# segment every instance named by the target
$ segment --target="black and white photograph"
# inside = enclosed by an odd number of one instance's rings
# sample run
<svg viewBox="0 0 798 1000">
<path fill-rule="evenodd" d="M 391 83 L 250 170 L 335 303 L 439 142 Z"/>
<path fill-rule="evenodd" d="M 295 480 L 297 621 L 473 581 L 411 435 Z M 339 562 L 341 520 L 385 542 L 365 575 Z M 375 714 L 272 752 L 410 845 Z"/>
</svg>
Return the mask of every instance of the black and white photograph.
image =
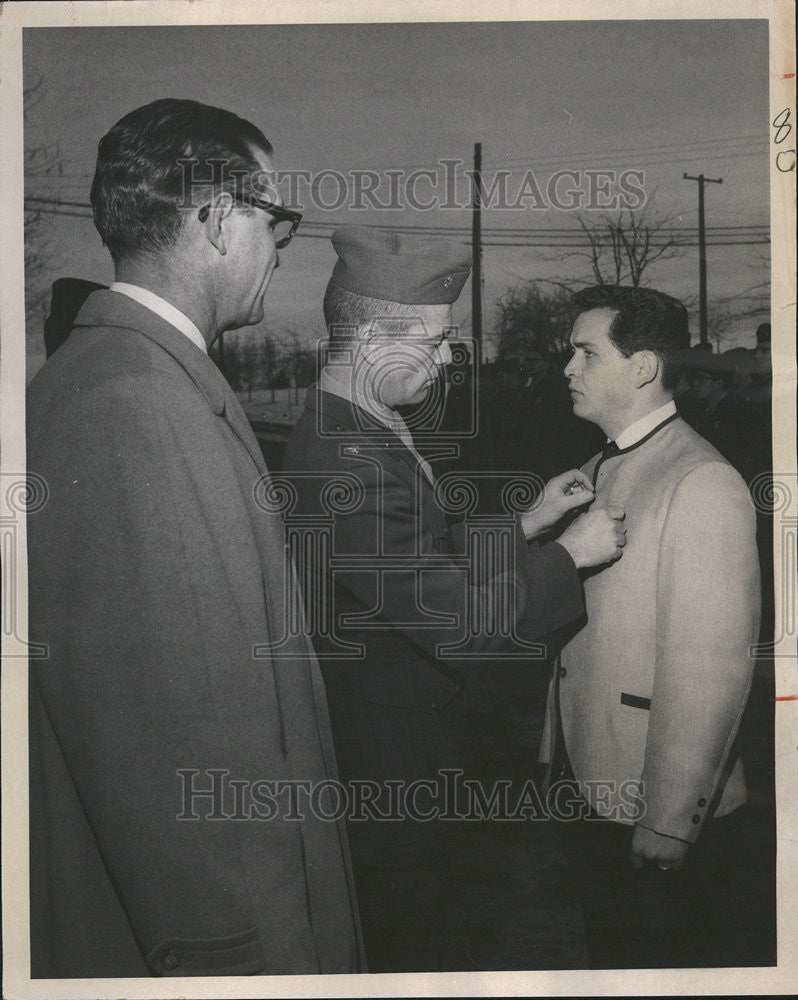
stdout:
<svg viewBox="0 0 798 1000">
<path fill-rule="evenodd" d="M 0 527 L 2 531 L 3 995 L 12 998 L 791 994 L 798 988 L 795 806 L 798 744 L 794 9 L 782 0 L 668 6 L 652 3 L 419 4 L 123 1 L 1 5 L 2 219 L 0 271 Z"/>
</svg>

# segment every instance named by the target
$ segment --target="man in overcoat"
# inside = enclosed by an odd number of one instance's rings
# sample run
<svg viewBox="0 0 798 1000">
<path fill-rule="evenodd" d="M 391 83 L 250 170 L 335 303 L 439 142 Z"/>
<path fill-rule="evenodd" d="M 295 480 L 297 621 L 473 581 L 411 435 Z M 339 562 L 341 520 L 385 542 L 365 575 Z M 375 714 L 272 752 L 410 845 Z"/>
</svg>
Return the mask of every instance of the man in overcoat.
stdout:
<svg viewBox="0 0 798 1000">
<path fill-rule="evenodd" d="M 302 635 L 285 636 L 285 608 L 293 581 L 279 517 L 257 502 L 267 474 L 261 452 L 235 396 L 207 354 L 208 347 L 222 331 L 257 323 L 278 256 L 299 222 L 273 190 L 272 148 L 258 128 L 231 113 L 191 101 L 164 99 L 129 113 L 100 141 L 92 198 L 96 225 L 115 262 L 116 282 L 88 297 L 70 334 L 31 383 L 29 394 L 29 469 L 46 483 L 47 501 L 29 520 L 30 635 L 47 653 L 31 662 L 31 945 L 34 978 L 339 973 L 363 969 L 344 825 L 306 810 L 287 819 L 277 784 L 328 782 L 336 773 L 324 689 L 313 652 Z"/>
<path fill-rule="evenodd" d="M 571 339 L 573 356 L 565 370 L 576 415 L 597 424 L 610 441 L 583 469 L 594 483 L 596 503 L 619 504 L 626 510 L 629 542 L 622 560 L 584 578 L 587 622 L 563 648 L 549 691 L 549 726 L 544 736 L 542 759 L 551 762 L 551 804 L 562 830 L 581 896 L 592 966 L 627 967 L 734 964 L 736 947 L 729 931 L 731 865 L 747 850 L 741 830 L 747 793 L 735 740 L 752 681 L 759 612 L 759 581 L 754 512 L 744 481 L 724 458 L 678 416 L 673 400 L 681 353 L 690 344 L 686 310 L 679 301 L 652 289 L 603 286 L 580 292 Z M 574 780 L 577 801 L 567 791 Z"/>
<path fill-rule="evenodd" d="M 338 258 L 324 301 L 331 351 L 318 385 L 309 390 L 304 411 L 292 433 L 284 464 L 294 498 L 286 523 L 302 538 L 302 580 L 326 683 L 340 772 L 343 780 L 370 789 L 369 809 L 351 817 L 349 826 L 367 958 L 372 972 L 471 967 L 454 927 L 463 920 L 450 903 L 452 884 L 457 880 L 455 815 L 459 807 L 444 786 L 441 772 L 467 769 L 471 740 L 462 671 L 501 655 L 543 659 L 545 642 L 584 612 L 578 568 L 618 558 L 625 542 L 622 511 L 594 510 L 550 545 L 529 541 L 568 510 L 584 505 L 592 495 L 586 476 L 570 471 L 548 485 L 541 505 L 516 517 L 509 513 L 494 531 L 460 540 L 430 462 L 420 456 L 400 409 L 426 403 L 451 355 L 446 336 L 452 325 L 451 308 L 470 271 L 470 250 L 461 244 L 411 238 L 356 226 L 340 228 L 332 237 Z M 309 552 L 326 551 L 330 559 L 313 561 Z"/>
</svg>

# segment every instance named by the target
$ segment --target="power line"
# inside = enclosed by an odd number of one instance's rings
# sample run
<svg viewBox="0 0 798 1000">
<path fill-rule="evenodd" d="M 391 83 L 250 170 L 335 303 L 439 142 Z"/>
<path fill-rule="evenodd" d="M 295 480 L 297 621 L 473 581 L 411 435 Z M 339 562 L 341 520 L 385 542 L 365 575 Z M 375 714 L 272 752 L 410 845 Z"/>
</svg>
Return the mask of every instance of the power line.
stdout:
<svg viewBox="0 0 798 1000">
<path fill-rule="evenodd" d="M 684 160 L 686 154 L 710 154 L 724 144 L 732 146 L 750 142 L 753 147 L 750 153 L 720 151 L 720 155 L 754 155 L 760 151 L 767 152 L 767 135 L 763 133 L 713 137 L 681 143 L 665 143 L 604 149 L 575 153 L 568 152 L 541 157 L 535 150 L 517 152 L 509 159 L 492 159 L 483 163 L 483 167 L 505 167 L 514 163 L 520 168 L 561 164 L 578 156 L 581 161 L 645 156 L 660 154 L 666 156 L 677 154 Z M 440 167 L 443 161 L 456 162 L 465 166 L 467 162 L 462 156 L 442 156 L 436 161 L 408 164 L 385 163 L 357 164 L 345 167 L 325 166 L 318 170 L 335 172 L 395 170 L 408 171 Z M 65 177 L 88 178 L 93 177 L 93 170 L 87 170 L 81 173 L 65 173 Z M 292 168 L 283 168 L 287 173 Z"/>
<path fill-rule="evenodd" d="M 683 143 L 669 143 L 595 150 L 577 154 L 583 159 L 597 160 L 631 155 L 638 156 L 661 151 L 665 156 L 675 152 L 681 154 L 694 150 L 699 153 L 703 150 L 712 150 L 725 143 L 736 144 L 747 142 L 755 143 L 767 148 L 767 134 L 744 134 L 735 136 L 708 137 L 704 139 Z M 405 164 L 384 164 L 354 165 L 344 169 L 348 170 L 421 170 L 440 165 L 443 160 L 456 161 L 465 165 L 466 161 L 463 157 L 452 155 L 442 157 L 436 162 Z M 570 153 L 540 157 L 535 150 L 517 152 L 509 162 L 544 166 L 550 164 L 556 164 L 574 156 Z M 490 159 L 482 165 L 491 167 L 504 165 L 503 161 Z M 322 169 L 341 169 L 326 167 Z"/>
<path fill-rule="evenodd" d="M 528 238 L 520 234 L 509 240 L 501 240 L 502 230 L 482 230 L 496 235 L 483 236 L 482 245 L 488 247 L 521 248 L 525 247 L 550 249 L 579 250 L 584 249 L 588 242 L 587 238 L 577 241 L 563 237 L 558 238 L 544 230 L 528 230 Z M 762 234 L 760 239 L 743 238 L 739 239 L 709 239 L 705 242 L 707 246 L 757 246 L 770 244 L 770 237 Z M 89 212 L 54 207 L 42 206 L 34 210 L 45 214 L 90 220 L 94 217 Z M 322 227 L 309 222 L 307 227 L 298 230 L 294 238 L 329 240 L 331 228 L 323 228 L 321 232 L 313 232 L 308 230 Z M 669 246 L 689 248 L 699 246 L 697 240 L 659 241 L 655 235 L 650 244 L 653 250 Z M 467 235 L 469 230 L 465 228 L 453 232 L 432 227 L 417 230 L 414 226 L 402 228 L 423 235 Z M 580 231 L 573 229 L 573 235 L 578 235 Z M 329 225 L 334 228 L 335 224 L 320 224 L 325 226 Z"/>
<path fill-rule="evenodd" d="M 483 231 L 490 233 L 510 236 L 530 234 L 572 237 L 583 232 L 580 227 L 483 227 Z M 384 223 L 384 228 L 400 231 L 457 234 L 471 232 L 471 226 L 450 226 Z M 28 203 L 58 207 L 66 207 L 87 210 L 91 215 L 91 206 L 88 202 L 48 197 L 26 196 L 24 200 Z M 769 222 L 759 224 L 741 224 L 730 226 L 722 225 L 707 227 L 707 231 L 733 235 L 738 232 L 746 234 L 758 231 L 769 232 Z M 654 230 L 655 234 L 677 235 L 683 233 L 695 233 L 695 226 L 657 226 Z M 340 221 L 310 220 L 303 221 L 303 228 L 309 227 L 334 229 L 341 225 Z M 35 210 L 44 211 L 43 207 Z M 641 225 L 640 230 L 647 229 Z"/>
</svg>

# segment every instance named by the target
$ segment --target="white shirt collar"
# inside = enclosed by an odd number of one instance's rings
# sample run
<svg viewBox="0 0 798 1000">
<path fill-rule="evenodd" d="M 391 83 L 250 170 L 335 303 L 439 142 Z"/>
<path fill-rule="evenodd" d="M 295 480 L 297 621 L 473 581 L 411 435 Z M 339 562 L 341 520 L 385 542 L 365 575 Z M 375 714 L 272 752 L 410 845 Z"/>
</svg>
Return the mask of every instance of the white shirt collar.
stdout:
<svg viewBox="0 0 798 1000">
<path fill-rule="evenodd" d="M 207 345 L 198 327 L 181 311 L 160 296 L 140 286 L 124 282 L 115 281 L 110 287 L 109 291 L 121 293 L 138 302 L 155 313 L 186 336 L 207 355 Z"/>
<path fill-rule="evenodd" d="M 624 430 L 621 434 L 616 437 L 615 442 L 620 450 L 631 447 L 643 438 L 669 417 L 677 413 L 675 404 L 672 400 L 651 412 Z"/>
</svg>

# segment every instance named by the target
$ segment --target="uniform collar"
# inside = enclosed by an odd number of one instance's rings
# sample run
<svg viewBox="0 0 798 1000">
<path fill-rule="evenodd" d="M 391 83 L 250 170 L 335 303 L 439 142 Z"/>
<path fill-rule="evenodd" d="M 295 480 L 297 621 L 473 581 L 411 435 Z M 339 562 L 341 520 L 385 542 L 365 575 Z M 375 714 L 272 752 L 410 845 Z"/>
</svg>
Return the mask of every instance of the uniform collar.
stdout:
<svg viewBox="0 0 798 1000">
<path fill-rule="evenodd" d="M 349 440 L 352 432 L 365 437 L 370 444 L 389 449 L 406 463 L 414 473 L 420 467 L 424 473 L 425 479 L 432 483 L 433 479 L 431 469 L 425 459 L 399 435 L 395 429 L 388 426 L 375 414 L 343 395 L 328 390 L 321 382 L 308 388 L 305 399 L 305 409 L 315 412 L 316 426 L 321 429 L 326 437 L 340 436 Z"/>
<path fill-rule="evenodd" d="M 384 407 L 380 407 L 374 402 L 364 397 L 355 397 L 350 384 L 335 377 L 326 367 L 321 372 L 318 385 L 321 391 L 338 396 L 359 409 L 369 414 L 376 421 L 404 441 L 409 433 L 405 423 L 400 414 Z"/>
<path fill-rule="evenodd" d="M 381 442 L 392 442 L 401 443 L 395 432 L 373 414 L 343 395 L 327 389 L 321 381 L 309 387 L 305 397 L 305 408 L 317 413 L 318 426 L 330 434 L 341 433 L 347 435 L 353 431 L 365 434 Z"/>
</svg>

